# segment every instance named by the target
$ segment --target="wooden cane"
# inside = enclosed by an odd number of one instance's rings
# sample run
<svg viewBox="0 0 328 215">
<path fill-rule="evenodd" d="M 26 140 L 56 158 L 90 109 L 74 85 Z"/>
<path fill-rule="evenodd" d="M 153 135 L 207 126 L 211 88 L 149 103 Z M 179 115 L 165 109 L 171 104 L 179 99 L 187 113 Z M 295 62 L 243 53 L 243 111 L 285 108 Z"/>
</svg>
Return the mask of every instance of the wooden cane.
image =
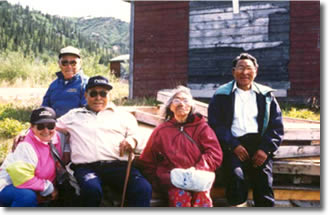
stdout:
<svg viewBox="0 0 328 215">
<path fill-rule="evenodd" d="M 127 187 L 130 173 L 132 162 L 133 159 L 132 158 L 133 152 L 131 152 L 133 151 L 129 152 L 128 158 L 128 162 L 127 166 L 125 179 L 124 184 L 123 190 L 121 203 L 121 207 L 124 207 L 124 204 L 126 192 Z"/>
</svg>

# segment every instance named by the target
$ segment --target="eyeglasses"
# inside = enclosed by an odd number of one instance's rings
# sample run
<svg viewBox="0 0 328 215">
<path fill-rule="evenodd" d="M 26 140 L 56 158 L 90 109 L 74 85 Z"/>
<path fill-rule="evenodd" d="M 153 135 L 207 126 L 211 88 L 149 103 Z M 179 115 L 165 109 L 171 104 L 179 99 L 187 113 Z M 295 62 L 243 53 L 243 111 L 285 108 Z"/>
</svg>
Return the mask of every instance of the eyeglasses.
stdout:
<svg viewBox="0 0 328 215">
<path fill-rule="evenodd" d="M 239 66 L 234 68 L 239 72 L 241 72 L 245 70 L 248 72 L 251 72 L 255 70 L 255 67 L 247 67 Z"/>
<path fill-rule="evenodd" d="M 72 66 L 76 66 L 77 62 L 78 61 L 72 60 L 73 61 L 64 60 L 62 61 L 61 62 L 62 66 L 68 66 L 70 64 Z"/>
<path fill-rule="evenodd" d="M 189 99 L 182 99 L 176 98 L 172 100 L 172 103 L 176 105 L 182 103 L 189 105 L 191 104 L 191 100 Z"/>
<path fill-rule="evenodd" d="M 106 91 L 96 91 L 94 90 L 89 92 L 90 97 L 97 97 L 99 95 L 104 98 L 107 96 L 108 92 Z"/>
<path fill-rule="evenodd" d="M 37 128 L 38 130 L 42 130 L 46 128 L 48 128 L 48 130 L 53 130 L 55 127 L 55 123 L 50 123 L 48 124 L 37 124 Z"/>
</svg>

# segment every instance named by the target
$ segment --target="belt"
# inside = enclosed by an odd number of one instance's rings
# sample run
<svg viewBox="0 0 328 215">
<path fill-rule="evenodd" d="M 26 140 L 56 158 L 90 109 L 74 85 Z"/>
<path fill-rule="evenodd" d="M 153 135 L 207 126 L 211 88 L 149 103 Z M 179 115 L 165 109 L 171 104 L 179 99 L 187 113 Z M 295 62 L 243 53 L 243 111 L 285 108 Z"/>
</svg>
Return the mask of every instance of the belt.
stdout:
<svg viewBox="0 0 328 215">
<path fill-rule="evenodd" d="M 94 168 L 101 167 L 105 165 L 120 166 L 127 165 L 127 161 L 111 160 L 104 160 L 100 161 L 88 163 L 72 164 L 71 167 L 74 170 L 78 168 Z"/>
</svg>

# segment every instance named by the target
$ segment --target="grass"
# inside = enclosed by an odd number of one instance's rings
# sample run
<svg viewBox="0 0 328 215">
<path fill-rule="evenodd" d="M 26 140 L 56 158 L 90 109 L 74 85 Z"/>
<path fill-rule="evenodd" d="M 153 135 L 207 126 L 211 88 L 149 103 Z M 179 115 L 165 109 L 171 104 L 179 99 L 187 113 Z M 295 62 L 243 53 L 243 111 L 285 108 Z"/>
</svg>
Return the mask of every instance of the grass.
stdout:
<svg viewBox="0 0 328 215">
<path fill-rule="evenodd" d="M 283 116 L 288 117 L 304 119 L 311 120 L 320 121 L 320 110 L 312 110 L 306 106 L 304 105 L 295 105 L 285 104 L 281 104 L 281 107 Z"/>
</svg>

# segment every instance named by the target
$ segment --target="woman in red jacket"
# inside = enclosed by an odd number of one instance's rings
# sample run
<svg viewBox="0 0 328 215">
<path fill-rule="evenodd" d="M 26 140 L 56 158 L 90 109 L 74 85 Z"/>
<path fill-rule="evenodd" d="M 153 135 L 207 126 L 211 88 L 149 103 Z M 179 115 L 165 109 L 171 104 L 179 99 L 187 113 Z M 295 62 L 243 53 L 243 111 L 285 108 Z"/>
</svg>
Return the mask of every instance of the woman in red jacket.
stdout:
<svg viewBox="0 0 328 215">
<path fill-rule="evenodd" d="M 201 115 L 195 113 L 194 103 L 189 89 L 183 86 L 179 86 L 168 101 L 165 108 L 165 122 L 155 128 L 147 143 L 145 148 L 140 157 L 140 160 L 144 167 L 144 173 L 152 184 L 154 190 L 163 190 L 168 191 L 169 206 L 174 207 L 212 207 L 212 201 L 210 197 L 210 188 L 203 191 L 195 191 L 178 188 L 172 184 L 170 176 L 172 170 L 178 168 L 188 170 L 193 169 L 213 172 L 222 164 L 222 150 L 215 134 Z"/>
</svg>

